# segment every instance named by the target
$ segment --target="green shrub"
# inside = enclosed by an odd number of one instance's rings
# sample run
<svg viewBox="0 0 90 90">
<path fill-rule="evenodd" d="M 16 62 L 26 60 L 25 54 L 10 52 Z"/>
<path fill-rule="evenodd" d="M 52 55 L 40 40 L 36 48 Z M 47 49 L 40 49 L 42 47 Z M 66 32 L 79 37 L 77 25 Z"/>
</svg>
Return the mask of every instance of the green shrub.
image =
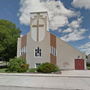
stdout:
<svg viewBox="0 0 90 90">
<path fill-rule="evenodd" d="M 29 64 L 22 64 L 20 70 L 19 68 L 18 72 L 26 72 L 28 70 L 29 66 Z"/>
<path fill-rule="evenodd" d="M 87 69 L 90 70 L 90 63 L 87 63 Z"/>
<path fill-rule="evenodd" d="M 44 63 L 40 65 L 37 69 L 38 72 L 44 73 L 48 73 L 55 72 L 59 71 L 59 69 L 56 65 L 49 63 Z"/>
<path fill-rule="evenodd" d="M 90 63 L 86 63 L 88 64 L 86 65 L 90 67 Z"/>
<path fill-rule="evenodd" d="M 25 63 L 27 62 L 22 58 L 13 58 L 15 59 L 10 59 L 9 63 L 8 64 L 8 71 L 13 72 L 26 72 L 28 69 L 29 65 Z"/>
<path fill-rule="evenodd" d="M 37 72 L 37 68 L 32 68 L 28 70 L 28 72 L 32 72 L 33 73 Z"/>
</svg>

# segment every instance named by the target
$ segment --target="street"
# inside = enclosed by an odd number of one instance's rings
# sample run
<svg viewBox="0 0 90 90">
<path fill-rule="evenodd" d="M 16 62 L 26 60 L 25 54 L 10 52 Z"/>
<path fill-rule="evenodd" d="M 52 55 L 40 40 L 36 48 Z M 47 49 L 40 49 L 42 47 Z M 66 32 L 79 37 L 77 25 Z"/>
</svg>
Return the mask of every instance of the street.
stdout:
<svg viewBox="0 0 90 90">
<path fill-rule="evenodd" d="M 9 86 L 5 87 L 6 86 L 0 86 L 0 90 L 76 90 L 74 89 L 62 89 L 58 88 L 60 89 L 54 88 L 55 89 L 52 88 L 47 89 L 49 88 L 36 88 L 32 87 L 34 88 L 26 87 L 16 87 L 12 86 L 14 87 Z"/>
<path fill-rule="evenodd" d="M 70 76 L 56 75 L 54 75 L 52 74 L 53 75 L 47 74 L 48 75 L 44 74 L 39 74 L 41 75 L 37 74 L 39 75 L 35 74 L 0 74 L 0 90 L 17 90 L 15 89 L 20 90 L 90 90 L 90 78 L 89 76 L 87 77 Z"/>
</svg>

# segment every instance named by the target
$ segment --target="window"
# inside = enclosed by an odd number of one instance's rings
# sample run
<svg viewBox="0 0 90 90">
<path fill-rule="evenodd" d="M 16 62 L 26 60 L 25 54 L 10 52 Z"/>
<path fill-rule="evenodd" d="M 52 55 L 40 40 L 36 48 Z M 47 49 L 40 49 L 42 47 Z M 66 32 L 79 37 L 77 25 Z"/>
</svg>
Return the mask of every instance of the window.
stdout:
<svg viewBox="0 0 90 90">
<path fill-rule="evenodd" d="M 38 46 L 35 50 L 35 55 L 36 57 L 40 56 L 41 58 L 41 50 Z"/>
<path fill-rule="evenodd" d="M 53 56 L 53 47 L 51 45 L 51 53 Z"/>
<path fill-rule="evenodd" d="M 56 48 L 54 48 L 54 56 L 56 56 Z"/>
<path fill-rule="evenodd" d="M 20 57 L 21 55 L 21 48 L 20 50 Z"/>
<path fill-rule="evenodd" d="M 56 56 L 56 48 L 55 48 L 51 46 L 51 54 L 55 56 Z"/>
<path fill-rule="evenodd" d="M 21 55 L 22 55 L 26 53 L 26 49 L 25 45 L 22 49 L 21 47 L 20 54 Z"/>
<path fill-rule="evenodd" d="M 36 69 L 38 67 L 42 64 L 40 63 L 36 63 L 35 66 Z"/>
<path fill-rule="evenodd" d="M 25 54 L 26 52 L 26 47 L 24 45 L 23 50 Z"/>
<path fill-rule="evenodd" d="M 21 48 L 21 56 L 23 53 L 23 48 Z"/>
</svg>

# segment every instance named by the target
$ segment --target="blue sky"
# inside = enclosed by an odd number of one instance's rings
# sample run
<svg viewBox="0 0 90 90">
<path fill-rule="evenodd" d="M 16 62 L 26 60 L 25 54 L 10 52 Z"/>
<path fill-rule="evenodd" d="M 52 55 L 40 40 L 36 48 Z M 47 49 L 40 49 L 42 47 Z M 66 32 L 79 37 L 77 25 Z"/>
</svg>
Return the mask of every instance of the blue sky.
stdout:
<svg viewBox="0 0 90 90">
<path fill-rule="evenodd" d="M 43 3 L 46 4 L 47 10 L 50 13 L 50 12 L 54 13 L 52 15 L 50 14 L 50 20 L 54 22 L 50 22 L 50 32 L 54 33 L 54 34 L 67 42 L 76 48 L 77 48 L 82 51 L 88 54 L 90 53 L 90 0 L 60 0 L 59 3 L 58 2 L 56 6 L 56 1 L 54 4 L 54 0 L 52 0 L 53 4 L 50 2 L 47 4 L 46 3 L 47 0 L 40 0 L 43 1 L 42 3 L 39 0 L 0 0 L 0 11 L 1 11 L 0 15 L 0 19 L 4 19 L 9 20 L 16 24 L 21 30 L 23 32 L 20 34 L 25 34 L 30 31 L 29 22 L 29 16 L 30 18 L 29 12 L 32 11 L 32 7 L 35 10 L 41 10 L 41 6 L 43 11 L 45 8 L 46 10 L 45 6 L 42 6 L 42 4 Z M 56 12 L 57 9 L 57 14 L 55 17 L 54 15 Z M 60 8 L 59 9 L 57 5 L 59 5 Z M 53 11 L 50 11 L 51 8 Z M 53 19 L 52 17 L 53 15 Z M 60 21 L 61 19 L 61 23 Z M 53 6 L 53 9 L 52 8 Z"/>
</svg>

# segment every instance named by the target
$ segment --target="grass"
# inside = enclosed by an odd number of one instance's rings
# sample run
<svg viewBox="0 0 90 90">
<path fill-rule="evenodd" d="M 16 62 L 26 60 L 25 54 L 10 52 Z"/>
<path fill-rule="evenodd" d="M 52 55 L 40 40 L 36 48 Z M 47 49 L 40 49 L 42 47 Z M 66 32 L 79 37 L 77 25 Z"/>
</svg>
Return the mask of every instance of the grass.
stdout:
<svg viewBox="0 0 90 90">
<path fill-rule="evenodd" d="M 87 66 L 87 69 L 90 70 L 90 66 Z"/>
<path fill-rule="evenodd" d="M 38 71 L 37 70 L 36 68 L 32 68 L 27 71 L 28 72 L 34 73 Z"/>
<path fill-rule="evenodd" d="M 0 73 L 5 73 L 7 69 L 8 68 L 2 68 L 4 69 L 0 69 Z"/>
</svg>

